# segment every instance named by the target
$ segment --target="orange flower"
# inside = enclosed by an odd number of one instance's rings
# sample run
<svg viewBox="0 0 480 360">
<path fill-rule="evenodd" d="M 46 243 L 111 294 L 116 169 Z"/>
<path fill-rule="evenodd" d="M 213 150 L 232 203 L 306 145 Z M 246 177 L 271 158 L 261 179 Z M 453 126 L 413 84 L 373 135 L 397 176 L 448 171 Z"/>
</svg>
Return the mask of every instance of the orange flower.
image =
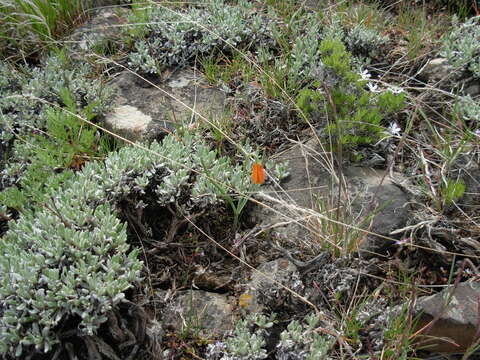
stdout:
<svg viewBox="0 0 480 360">
<path fill-rule="evenodd" d="M 263 184 L 265 181 L 265 171 L 263 167 L 260 163 L 254 163 L 252 167 L 252 176 L 251 174 L 252 182 L 255 184 Z"/>
</svg>

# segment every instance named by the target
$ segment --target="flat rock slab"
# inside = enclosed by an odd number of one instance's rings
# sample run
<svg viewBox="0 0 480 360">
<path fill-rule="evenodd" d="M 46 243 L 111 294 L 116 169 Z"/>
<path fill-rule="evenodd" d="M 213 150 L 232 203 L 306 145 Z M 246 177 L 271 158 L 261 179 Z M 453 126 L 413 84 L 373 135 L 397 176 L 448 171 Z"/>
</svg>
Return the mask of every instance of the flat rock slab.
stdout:
<svg viewBox="0 0 480 360">
<path fill-rule="evenodd" d="M 428 346 L 427 350 L 434 352 L 459 353 L 465 352 L 468 348 L 478 337 L 478 330 L 480 322 L 479 304 L 480 302 L 480 283 L 474 282 L 459 283 L 456 289 L 452 286 L 435 295 L 419 298 L 416 305 L 414 316 L 420 316 L 417 329 L 421 329 L 436 319 L 428 330 L 423 332 L 424 335 L 428 335 L 428 340 L 422 336 L 418 343 L 423 347 Z"/>
<path fill-rule="evenodd" d="M 120 73 L 111 83 L 115 90 L 116 98 L 114 110 L 106 116 L 105 125 L 108 129 L 132 141 L 149 140 L 158 138 L 173 130 L 179 125 L 183 124 L 192 125 L 202 121 L 198 115 L 200 114 L 208 119 L 223 117 L 226 98 L 225 93 L 220 90 L 211 87 L 202 76 L 191 69 L 183 69 L 174 72 L 168 79 L 164 80 L 159 78 L 146 81 L 134 73 L 127 71 Z"/>
<path fill-rule="evenodd" d="M 338 204 L 338 195 L 339 183 L 338 178 L 332 175 L 322 157 L 322 150 L 317 144 L 317 140 L 313 139 L 304 144 L 297 144 L 278 158 L 282 161 L 289 160 L 290 177 L 281 184 L 283 190 L 276 188 L 265 188 L 265 196 L 260 195 L 259 199 L 273 208 L 260 207 L 252 212 L 252 220 L 265 226 L 271 225 L 280 240 L 295 243 L 297 248 L 300 238 L 307 245 L 316 244 L 322 246 L 322 242 L 331 235 L 330 241 L 334 241 L 328 221 L 315 216 L 315 213 L 335 218 L 335 210 L 340 203 L 341 212 L 348 215 L 340 220 L 346 223 L 366 229 L 378 235 L 358 235 L 358 245 L 360 251 L 366 258 L 378 253 L 386 254 L 392 246 L 395 240 L 387 240 L 382 236 L 391 237 L 391 232 L 405 226 L 409 217 L 408 196 L 390 180 L 389 176 L 384 176 L 385 171 L 353 166 L 343 169 L 342 195 Z"/>
<path fill-rule="evenodd" d="M 188 330 L 192 332 L 199 331 L 202 336 L 210 337 L 226 335 L 233 327 L 233 323 L 232 306 L 229 304 L 225 295 L 198 290 L 181 292 L 164 311 L 162 317 L 163 326 L 172 328 L 178 333 Z"/>
</svg>

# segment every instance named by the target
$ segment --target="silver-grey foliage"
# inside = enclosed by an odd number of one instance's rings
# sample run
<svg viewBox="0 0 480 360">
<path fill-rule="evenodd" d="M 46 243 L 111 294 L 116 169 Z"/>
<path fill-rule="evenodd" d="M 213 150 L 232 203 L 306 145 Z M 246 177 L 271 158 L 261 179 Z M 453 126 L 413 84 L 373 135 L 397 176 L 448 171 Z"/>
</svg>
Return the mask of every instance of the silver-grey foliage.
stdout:
<svg viewBox="0 0 480 360">
<path fill-rule="evenodd" d="M 347 48 L 354 56 L 358 56 L 371 58 L 375 58 L 381 55 L 383 50 L 389 44 L 389 38 L 383 35 L 379 32 L 368 28 L 360 24 L 358 24 L 350 30 L 344 39 L 344 43 L 346 44 Z"/>
<path fill-rule="evenodd" d="M 473 128 L 480 128 L 480 102 L 476 101 L 469 95 L 465 96 L 458 96 L 457 103 L 455 109 L 456 113 L 465 121 L 472 122 Z"/>
<path fill-rule="evenodd" d="M 199 55 L 209 55 L 215 51 L 221 51 L 234 52 L 234 48 L 244 49 L 252 45 L 258 47 L 266 44 L 269 40 L 271 31 L 267 20 L 251 10 L 249 5 L 245 1 L 243 6 L 232 6 L 225 4 L 223 0 L 212 0 L 204 8 L 190 7 L 186 10 L 171 9 L 160 5 L 137 11 L 144 11 L 141 17 L 143 24 L 138 26 L 145 26 L 146 37 L 142 40 L 137 40 L 135 44 L 135 52 L 131 53 L 129 65 L 135 69 L 147 73 L 159 73 L 162 66 L 183 66 L 191 62 Z M 135 22 L 135 17 L 131 20 Z"/>
<path fill-rule="evenodd" d="M 143 195 L 147 189 L 154 189 L 154 199 L 161 205 L 165 206 L 173 203 L 187 212 L 195 208 L 206 208 L 223 200 L 225 196 L 245 196 L 255 188 L 248 177 L 254 159 L 246 159 L 243 165 L 236 165 L 226 158 L 221 158 L 201 139 L 187 133 L 182 136 L 169 135 L 160 143 L 155 142 L 148 146 L 125 147 L 109 155 L 105 162 L 91 162 L 86 164 L 82 170 L 63 184 L 61 188 L 50 191 L 47 202 L 42 206 L 23 212 L 17 222 L 11 221 L 9 229 L 0 242 L 0 354 L 19 356 L 32 347 L 41 352 L 48 352 L 59 340 L 54 329 L 63 322 L 78 316 L 81 332 L 92 335 L 105 320 L 107 312 L 123 299 L 124 292 L 140 279 L 141 262 L 137 258 L 137 250 L 129 251 L 125 226 L 116 217 L 115 203 L 133 193 Z"/>
<path fill-rule="evenodd" d="M 227 337 L 224 341 L 219 341 L 213 344 L 209 345 L 207 354 L 209 359 L 222 360 L 258 360 L 267 358 L 266 343 L 266 338 L 272 335 L 269 332 L 275 321 L 275 315 L 268 317 L 261 314 L 253 313 L 236 322 L 236 326 L 231 336 Z M 328 359 L 328 353 L 335 341 L 334 337 L 330 335 L 326 335 L 318 331 L 322 326 L 320 320 L 316 314 L 310 314 L 304 318 L 301 322 L 294 320 L 289 323 L 284 331 L 280 334 L 280 338 L 276 346 L 275 358 L 282 360 L 305 360 Z"/>
<path fill-rule="evenodd" d="M 472 73 L 475 78 L 480 78 L 480 21 L 478 16 L 471 18 L 461 25 L 456 17 L 454 19 L 452 31 L 448 32 L 444 37 L 442 51 L 441 55 L 446 57 L 451 65 L 462 72 L 466 70 Z"/>
<path fill-rule="evenodd" d="M 330 335 L 326 335 L 316 330 L 321 326 L 319 317 L 313 313 L 304 318 L 302 322 L 294 320 L 288 324 L 287 329 L 280 334 L 280 340 L 277 346 L 277 359 L 282 360 L 305 360 L 328 359 L 327 355 L 330 349 L 335 342 L 335 338 Z"/>
</svg>

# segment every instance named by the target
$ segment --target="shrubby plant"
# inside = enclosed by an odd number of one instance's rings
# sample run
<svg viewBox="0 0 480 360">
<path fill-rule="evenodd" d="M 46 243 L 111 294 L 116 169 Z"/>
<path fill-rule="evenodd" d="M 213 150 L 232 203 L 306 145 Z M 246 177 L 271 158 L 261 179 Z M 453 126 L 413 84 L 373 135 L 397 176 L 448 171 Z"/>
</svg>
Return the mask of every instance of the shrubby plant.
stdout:
<svg viewBox="0 0 480 360">
<path fill-rule="evenodd" d="M 443 46 L 441 54 L 447 58 L 450 64 L 460 71 L 469 71 L 476 78 L 480 78 L 480 29 L 479 16 L 471 18 L 464 23 L 460 24 L 458 18 L 454 17 L 452 30 L 445 35 L 443 39 Z"/>
<path fill-rule="evenodd" d="M 23 215 L 19 221 L 10 225 L 10 229 L 0 241 L 2 256 L 0 260 L 1 275 L 0 300 L 0 354 L 21 357 L 31 352 L 33 348 L 39 352 L 48 352 L 60 341 L 55 331 L 60 324 L 66 325 L 70 321 L 78 321 L 79 331 L 87 335 L 93 334 L 103 322 L 107 321 L 106 314 L 123 299 L 125 290 L 131 287 L 134 282 L 139 280 L 141 264 L 137 259 L 137 251 L 128 252 L 128 246 L 126 242 L 126 227 L 115 217 L 110 204 L 87 204 L 83 202 L 83 189 L 79 187 L 62 191 L 42 208 Z"/>
<path fill-rule="evenodd" d="M 404 107 L 404 95 L 393 89 L 382 91 L 352 70 L 351 56 L 339 39 L 330 38 L 322 41 L 319 46 L 320 58 L 323 68 L 323 81 L 315 81 L 312 87 L 303 88 L 297 97 L 297 105 L 307 116 L 322 116 L 326 112 L 329 122 L 325 129 L 325 133 L 336 140 L 341 147 L 354 148 L 361 145 L 372 145 L 385 136 L 385 129 L 382 124 L 382 120 L 389 114 L 395 113 Z"/>
<path fill-rule="evenodd" d="M 185 132 L 181 137 L 169 134 L 161 143 L 154 142 L 148 147 L 126 147 L 110 154 L 104 163 L 95 161 L 87 163 L 82 170 L 64 181 L 58 186 L 47 189 L 44 203 L 22 213 L 17 222 L 11 222 L 9 230 L 0 241 L 0 248 L 3 255 L 0 264 L 0 354 L 20 357 L 33 348 L 40 352 L 48 352 L 59 340 L 59 335 L 54 331 L 67 321 L 78 321 L 80 333 L 92 335 L 106 319 L 106 314 L 122 300 L 124 292 L 140 279 L 141 264 L 137 259 L 138 250 L 128 251 L 126 228 L 116 217 L 115 204 L 131 194 L 153 195 L 156 202 L 163 206 L 173 205 L 185 214 L 196 209 L 205 209 L 222 201 L 225 196 L 245 196 L 253 188 L 249 181 L 249 174 L 225 158 L 219 158 L 215 150 L 209 150 L 203 140 Z M 204 170 L 207 165 L 210 169 L 208 176 Z M 248 165 L 254 160 L 245 160 Z M 219 191 L 219 186 L 227 190 Z"/>
<path fill-rule="evenodd" d="M 347 36 L 345 36 L 344 41 L 349 51 L 355 56 L 359 56 L 365 58 L 375 58 L 381 55 L 384 48 L 388 45 L 389 39 L 388 37 L 381 34 L 377 31 L 367 28 L 361 24 L 357 24 L 349 31 Z"/>
<path fill-rule="evenodd" d="M 303 319 L 303 323 L 296 320 L 291 321 L 288 325 L 286 330 L 280 334 L 280 340 L 277 346 L 277 358 L 281 360 L 304 360 L 325 359 L 330 349 L 336 340 L 333 336 L 327 335 L 327 336 L 317 332 L 316 329 L 319 325 L 320 319 L 314 314 L 310 314 Z"/>
<path fill-rule="evenodd" d="M 480 104 L 476 101 L 469 95 L 465 96 L 460 96 L 457 98 L 457 102 L 454 109 L 456 114 L 460 116 L 461 120 L 471 124 L 473 129 L 480 128 Z"/>
<path fill-rule="evenodd" d="M 134 24 L 139 18 L 143 25 L 137 25 L 130 31 L 133 36 L 141 35 L 145 39 L 135 40 L 135 51 L 129 55 L 129 65 L 139 72 L 158 74 L 163 66 L 184 66 L 192 62 L 199 55 L 210 55 L 214 52 L 232 53 L 234 48 L 245 50 L 250 47 L 261 47 L 266 45 L 270 38 L 271 31 L 266 19 L 252 12 L 248 3 L 242 2 L 243 6 L 232 6 L 225 4 L 223 0 L 212 0 L 204 8 L 190 7 L 186 10 L 171 9 L 159 5 L 145 8 L 137 7 L 134 12 L 134 16 L 130 19 Z M 136 27 L 144 27 L 141 31 Z"/>
<path fill-rule="evenodd" d="M 208 354 L 209 358 L 219 360 L 258 360 L 268 358 L 267 352 L 264 347 L 266 346 L 265 336 L 268 335 L 268 329 L 272 327 L 275 321 L 275 315 L 268 317 L 264 315 L 256 313 L 252 313 L 243 319 L 238 320 L 235 325 L 232 336 L 226 338 L 223 342 L 219 341 L 214 344 L 209 345 L 208 350 Z"/>
<path fill-rule="evenodd" d="M 4 148 L 8 149 L 8 158 L 1 173 L 1 182 L 0 203 L 18 211 L 23 209 L 26 205 L 31 206 L 44 200 L 45 189 L 58 187 L 73 174 L 68 169 L 78 169 L 91 156 L 101 156 L 110 146 L 104 146 L 106 140 L 93 128 L 82 122 L 77 116 L 81 116 L 91 121 L 108 110 L 113 93 L 103 86 L 100 79 L 90 79 L 94 70 L 86 63 L 79 64 L 67 57 L 63 51 L 46 58 L 42 68 L 15 67 L 7 63 L 2 63 L 0 68 L 0 140 Z M 55 174 L 64 171 L 60 176 Z"/>
<path fill-rule="evenodd" d="M 70 169 L 78 169 L 91 157 L 102 155 L 106 149 L 102 145 L 102 137 L 98 136 L 97 129 L 81 120 L 78 116 L 84 116 L 89 122 L 93 117 L 91 109 L 95 106 L 95 102 L 84 108 L 79 115 L 74 99 L 68 89 L 62 88 L 59 92 L 63 103 L 66 105 L 67 112 L 51 107 L 44 107 L 47 118 L 45 132 L 39 132 L 35 133 L 27 139 L 21 137 L 15 141 L 10 159 L 2 173 L 2 177 L 9 185 L 0 194 L 0 203 L 19 211 L 26 206 L 31 207 L 44 201 L 46 189 L 56 188 L 67 179 L 71 177 L 73 173 Z M 62 175 L 55 175 L 61 171 Z"/>
</svg>

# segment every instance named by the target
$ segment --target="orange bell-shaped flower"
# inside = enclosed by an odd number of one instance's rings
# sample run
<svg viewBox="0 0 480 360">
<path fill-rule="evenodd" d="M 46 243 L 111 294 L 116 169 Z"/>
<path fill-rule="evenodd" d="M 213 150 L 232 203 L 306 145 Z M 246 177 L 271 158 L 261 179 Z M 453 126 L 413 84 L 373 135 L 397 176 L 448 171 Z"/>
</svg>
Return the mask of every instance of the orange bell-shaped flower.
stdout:
<svg viewBox="0 0 480 360">
<path fill-rule="evenodd" d="M 252 182 L 255 184 L 263 184 L 265 181 L 265 171 L 263 167 L 260 163 L 254 163 L 252 167 L 252 176 L 251 174 Z"/>
</svg>

